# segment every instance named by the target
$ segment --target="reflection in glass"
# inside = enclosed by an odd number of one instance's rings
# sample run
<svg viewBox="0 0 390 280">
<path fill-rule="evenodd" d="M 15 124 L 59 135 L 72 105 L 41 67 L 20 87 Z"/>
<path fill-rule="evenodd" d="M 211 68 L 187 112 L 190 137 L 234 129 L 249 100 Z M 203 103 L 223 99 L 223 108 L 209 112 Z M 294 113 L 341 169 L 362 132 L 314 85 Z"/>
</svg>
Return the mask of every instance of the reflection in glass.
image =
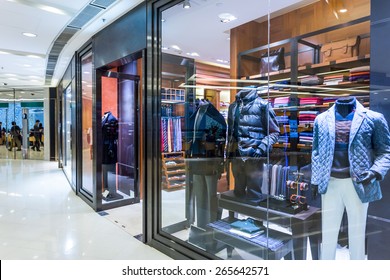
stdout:
<svg viewBox="0 0 390 280">
<path fill-rule="evenodd" d="M 72 137 L 71 139 L 72 126 L 71 111 L 72 97 L 71 86 L 68 86 L 64 93 L 63 98 L 63 131 L 62 131 L 64 142 L 65 140 L 64 149 L 63 168 L 67 175 L 70 182 L 72 182 L 72 149 L 71 151 L 72 145 Z"/>
<path fill-rule="evenodd" d="M 102 119 L 101 123 L 102 135 L 102 187 L 103 203 L 108 203 L 120 200 L 135 198 L 134 202 L 139 202 L 139 188 L 137 175 L 138 171 L 137 135 L 136 131 L 137 117 L 136 112 L 138 93 L 138 86 L 139 78 L 137 75 L 137 60 L 120 67 L 111 69 L 105 73 L 102 78 Z"/>
<path fill-rule="evenodd" d="M 81 67 L 82 85 L 81 83 L 82 91 L 82 140 L 82 185 L 82 189 L 93 195 L 93 158 L 92 149 L 93 145 L 92 132 L 92 77 L 93 70 L 92 65 L 92 53 L 88 53 L 82 57 L 81 62 L 82 63 Z"/>
</svg>

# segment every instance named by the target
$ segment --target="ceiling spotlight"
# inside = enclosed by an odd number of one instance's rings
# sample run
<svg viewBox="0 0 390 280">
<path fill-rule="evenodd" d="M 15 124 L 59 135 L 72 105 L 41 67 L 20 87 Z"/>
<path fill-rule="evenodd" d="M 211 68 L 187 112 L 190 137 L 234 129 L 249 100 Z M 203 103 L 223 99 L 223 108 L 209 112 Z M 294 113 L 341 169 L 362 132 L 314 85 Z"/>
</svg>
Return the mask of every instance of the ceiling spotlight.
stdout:
<svg viewBox="0 0 390 280">
<path fill-rule="evenodd" d="M 229 13 L 222 13 L 218 15 L 219 18 L 222 23 L 227 23 L 237 19 L 238 18 L 233 15 Z"/>
<path fill-rule="evenodd" d="M 27 37 L 37 37 L 37 35 L 33 33 L 25 32 L 22 33 L 22 34 Z"/>
<path fill-rule="evenodd" d="M 183 8 L 186 9 L 187 9 L 191 8 L 190 1 L 189 0 L 185 0 L 183 4 Z"/>
</svg>

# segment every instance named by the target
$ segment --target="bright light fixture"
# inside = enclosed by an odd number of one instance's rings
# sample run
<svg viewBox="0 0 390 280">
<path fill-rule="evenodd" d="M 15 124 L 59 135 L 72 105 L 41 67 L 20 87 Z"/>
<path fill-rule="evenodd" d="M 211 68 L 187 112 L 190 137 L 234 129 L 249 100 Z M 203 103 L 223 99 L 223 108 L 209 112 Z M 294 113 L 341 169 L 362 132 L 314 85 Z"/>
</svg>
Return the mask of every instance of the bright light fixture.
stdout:
<svg viewBox="0 0 390 280">
<path fill-rule="evenodd" d="M 185 0 L 183 4 L 183 8 L 186 9 L 190 9 L 191 7 L 189 0 Z"/>
<path fill-rule="evenodd" d="M 176 50 L 179 50 L 180 52 L 181 48 L 180 47 L 176 45 L 173 45 L 170 47 Z"/>
<path fill-rule="evenodd" d="M 54 7 L 43 5 L 42 4 L 39 8 L 42 10 L 52 13 L 62 15 L 66 15 L 66 13 L 62 10 Z"/>
<path fill-rule="evenodd" d="M 23 32 L 22 34 L 27 37 L 33 37 L 31 38 L 36 37 L 37 37 L 37 35 L 33 33 L 27 32 Z"/>
<path fill-rule="evenodd" d="M 233 15 L 229 13 L 222 13 L 218 15 L 219 18 L 222 23 L 227 23 L 237 19 L 238 18 Z"/>
<path fill-rule="evenodd" d="M 343 8 L 338 11 L 341 13 L 346 13 L 348 10 L 345 8 Z"/>
<path fill-rule="evenodd" d="M 189 53 L 189 52 L 185 54 L 195 57 L 199 57 L 200 55 L 198 53 L 194 52 Z"/>
</svg>

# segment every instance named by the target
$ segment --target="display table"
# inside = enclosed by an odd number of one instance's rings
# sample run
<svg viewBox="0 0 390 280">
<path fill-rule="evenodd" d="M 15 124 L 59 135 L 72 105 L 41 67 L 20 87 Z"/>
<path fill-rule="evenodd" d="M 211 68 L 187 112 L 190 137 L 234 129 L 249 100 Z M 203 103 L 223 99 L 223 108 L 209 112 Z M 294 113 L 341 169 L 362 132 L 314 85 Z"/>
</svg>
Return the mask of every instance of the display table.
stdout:
<svg viewBox="0 0 390 280">
<path fill-rule="evenodd" d="M 293 245 L 291 236 L 271 229 L 257 236 L 250 238 L 241 236 L 230 232 L 230 224 L 238 219 L 225 218 L 227 219 L 219 220 L 207 225 L 214 230 L 214 239 L 224 243 L 234 248 L 238 248 L 263 259 L 268 259 L 277 260 L 282 258 L 289 254 L 291 259 L 294 259 L 293 250 Z M 228 256 L 230 253 L 228 249 Z"/>
<path fill-rule="evenodd" d="M 320 232 L 321 222 L 320 209 L 316 207 L 311 207 L 308 209 L 296 214 L 291 214 L 278 211 L 259 206 L 248 204 L 242 198 L 236 197 L 233 191 L 228 191 L 220 194 L 218 201 L 219 207 L 229 211 L 229 219 L 232 220 L 238 213 L 244 215 L 251 217 L 257 220 L 263 221 L 264 226 L 267 221 L 281 226 L 290 229 L 292 233 L 293 249 L 295 259 L 304 260 L 307 258 L 307 243 L 309 236 L 310 238 L 311 250 L 313 259 L 318 259 L 319 255 L 320 241 L 321 234 Z"/>
</svg>

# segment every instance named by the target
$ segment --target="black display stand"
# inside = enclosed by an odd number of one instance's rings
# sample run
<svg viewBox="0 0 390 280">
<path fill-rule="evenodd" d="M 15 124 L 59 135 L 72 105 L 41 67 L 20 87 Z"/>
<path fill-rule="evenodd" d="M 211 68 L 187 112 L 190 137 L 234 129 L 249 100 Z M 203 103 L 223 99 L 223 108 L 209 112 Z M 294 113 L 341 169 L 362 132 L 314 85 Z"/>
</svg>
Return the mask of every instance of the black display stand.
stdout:
<svg viewBox="0 0 390 280">
<path fill-rule="evenodd" d="M 285 234 L 274 230 L 268 230 L 268 236 L 266 231 L 260 236 L 255 237 L 251 239 L 231 234 L 227 229 L 228 225 L 238 219 L 230 217 L 231 218 L 224 219 L 217 222 L 219 225 L 223 224 L 224 226 L 219 228 L 213 227 L 214 222 L 208 225 L 212 228 L 214 232 L 214 239 L 215 239 L 226 244 L 232 248 L 238 248 L 263 259 L 279 260 L 288 255 L 289 255 L 288 259 L 294 259 L 293 243 L 290 235 Z M 254 241 L 257 238 L 261 238 L 265 240 L 269 238 L 280 241 L 280 246 L 272 249 L 268 248 L 266 242 L 262 245 Z"/>
<path fill-rule="evenodd" d="M 219 207 L 228 210 L 230 219 L 234 219 L 237 213 L 251 217 L 257 220 L 263 221 L 264 226 L 268 221 L 283 227 L 291 229 L 292 234 L 293 250 L 295 259 L 302 260 L 306 260 L 307 256 L 307 243 L 309 237 L 312 256 L 312 259 L 318 259 L 319 257 L 320 242 L 321 238 L 320 230 L 321 226 L 321 220 L 320 209 L 316 207 L 311 207 L 307 210 L 296 214 L 292 214 L 263 207 L 243 203 L 242 199 L 236 197 L 233 191 L 228 191 L 221 194 L 218 201 Z"/>
</svg>

